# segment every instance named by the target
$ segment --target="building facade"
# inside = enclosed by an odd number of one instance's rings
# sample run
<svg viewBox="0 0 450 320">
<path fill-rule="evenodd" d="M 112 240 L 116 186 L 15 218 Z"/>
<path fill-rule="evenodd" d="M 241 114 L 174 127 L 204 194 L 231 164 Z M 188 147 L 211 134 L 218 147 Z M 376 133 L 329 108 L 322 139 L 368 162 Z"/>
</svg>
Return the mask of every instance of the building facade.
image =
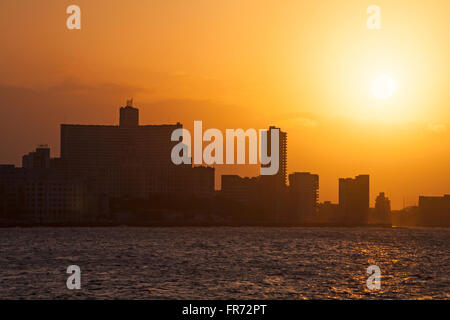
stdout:
<svg viewBox="0 0 450 320">
<path fill-rule="evenodd" d="M 341 223 L 352 225 L 365 225 L 368 223 L 369 205 L 369 175 L 359 175 L 354 178 L 339 178 L 339 203 Z"/>
<path fill-rule="evenodd" d="M 386 197 L 384 192 L 380 192 L 378 196 L 376 197 L 375 202 L 375 209 L 374 207 L 373 213 L 369 222 L 372 223 L 376 224 L 391 225 L 391 204 L 390 199 Z"/>
<path fill-rule="evenodd" d="M 278 172 L 273 175 L 264 175 L 260 176 L 259 201 L 271 217 L 274 223 L 279 224 L 286 224 L 289 220 L 287 197 L 287 136 L 286 132 L 281 131 L 281 129 L 274 126 L 270 126 L 267 132 L 267 152 L 269 157 L 272 157 L 273 153 L 278 151 L 279 157 Z M 272 150 L 272 144 L 271 142 L 273 130 L 278 130 L 279 134 L 278 139 L 278 150 Z M 274 164 L 262 165 L 262 167 L 269 167 Z"/>
<path fill-rule="evenodd" d="M 226 198 L 231 200 L 237 202 L 244 204 L 249 204 L 256 200 L 258 188 L 258 178 L 241 177 L 237 175 L 222 175 L 221 178 L 222 191 L 222 195 Z"/>
<path fill-rule="evenodd" d="M 440 197 L 438 196 L 434 197 L 430 196 L 419 196 L 419 219 L 418 223 L 423 226 L 450 227 L 450 195 L 448 194 Z"/>
<path fill-rule="evenodd" d="M 89 193 L 87 181 L 81 178 L 68 177 L 64 172 L 50 168 L 18 168 L 12 166 L 0 166 L 0 217 L 5 221 L 12 221 L 30 223 L 78 223 L 86 220 L 90 213 L 90 206 L 95 200 Z"/>
<path fill-rule="evenodd" d="M 139 125 L 139 111 L 128 102 L 127 106 L 120 108 L 120 118 L 118 126 L 108 125 L 61 125 L 61 159 L 69 172 L 74 175 L 87 177 L 93 180 L 96 192 L 104 194 L 110 197 L 130 197 L 143 198 L 152 193 L 170 193 L 175 194 L 183 191 L 183 183 L 179 182 L 185 175 L 183 166 L 175 166 L 171 160 L 171 152 L 174 145 L 178 143 L 171 141 L 171 135 L 173 131 L 183 127 L 180 123 L 169 125 Z"/>
<path fill-rule="evenodd" d="M 22 157 L 22 167 L 31 169 L 31 168 L 35 169 L 39 168 L 41 169 L 50 168 L 51 164 L 50 153 L 50 148 L 46 145 L 40 145 L 36 150 L 27 154 Z"/>
<path fill-rule="evenodd" d="M 319 189 L 319 176 L 308 172 L 296 172 L 289 175 L 289 194 L 290 212 L 294 223 L 312 222 L 317 218 Z"/>
</svg>

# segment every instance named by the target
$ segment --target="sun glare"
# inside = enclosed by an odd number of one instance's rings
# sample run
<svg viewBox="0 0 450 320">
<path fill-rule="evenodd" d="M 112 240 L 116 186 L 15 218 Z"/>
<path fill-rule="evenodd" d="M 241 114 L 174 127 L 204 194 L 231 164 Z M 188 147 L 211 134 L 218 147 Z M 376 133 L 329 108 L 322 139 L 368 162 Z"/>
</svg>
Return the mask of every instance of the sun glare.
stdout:
<svg viewBox="0 0 450 320">
<path fill-rule="evenodd" d="M 393 95 L 396 90 L 397 87 L 395 81 L 390 77 L 386 75 L 380 75 L 373 81 L 371 90 L 372 90 L 373 95 L 378 99 L 385 99 L 389 98 Z"/>
</svg>

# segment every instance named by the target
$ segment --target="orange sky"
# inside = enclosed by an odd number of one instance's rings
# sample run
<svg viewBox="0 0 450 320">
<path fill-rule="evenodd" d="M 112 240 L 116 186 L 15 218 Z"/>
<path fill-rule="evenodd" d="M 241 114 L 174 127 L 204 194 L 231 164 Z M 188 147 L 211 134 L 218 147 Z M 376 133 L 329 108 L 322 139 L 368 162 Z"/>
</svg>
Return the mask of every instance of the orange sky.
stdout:
<svg viewBox="0 0 450 320">
<path fill-rule="evenodd" d="M 53 1 L 1 0 L 0 8 L 0 163 L 20 163 L 21 156 L 43 142 L 50 144 L 54 157 L 59 154 L 59 123 L 108 124 L 118 122 L 118 107 L 132 95 L 141 111 L 141 123 L 152 124 L 180 121 L 190 129 L 194 120 L 203 120 L 204 128 L 264 128 L 274 124 L 288 132 L 288 171 L 311 171 L 320 175 L 320 200 L 337 201 L 338 178 L 367 173 L 371 175 L 371 194 L 372 204 L 377 192 L 384 191 L 392 199 L 394 208 L 401 208 L 404 197 L 408 205 L 416 203 L 418 194 L 437 195 L 450 192 L 450 91 L 448 87 L 450 70 L 450 5 L 450 1 L 394 0 L 367 1 L 363 0 L 328 1 L 274 0 L 171 0 L 149 1 L 139 0 Z M 378 100 L 370 92 L 371 83 L 379 73 L 389 74 L 399 86 L 391 99 Z M 78 4 L 82 11 L 82 30 L 70 31 L 66 29 L 66 6 Z M 381 6 L 382 29 L 375 31 L 366 29 L 366 9 L 371 3 Z M 257 174 L 257 170 L 245 171 Z"/>
</svg>

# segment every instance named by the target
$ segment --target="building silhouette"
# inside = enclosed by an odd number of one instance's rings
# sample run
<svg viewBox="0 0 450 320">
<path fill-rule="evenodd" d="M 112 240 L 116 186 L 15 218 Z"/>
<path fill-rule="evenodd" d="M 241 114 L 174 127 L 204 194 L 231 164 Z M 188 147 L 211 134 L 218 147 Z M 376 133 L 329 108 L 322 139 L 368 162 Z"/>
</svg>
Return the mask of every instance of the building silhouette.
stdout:
<svg viewBox="0 0 450 320">
<path fill-rule="evenodd" d="M 79 176 L 84 176 L 92 179 L 96 191 L 114 198 L 125 197 L 145 198 L 150 194 L 172 194 L 191 193 L 197 191 L 202 195 L 214 193 L 214 187 L 211 183 L 211 176 L 214 170 L 192 169 L 191 165 L 174 165 L 171 160 L 171 150 L 178 142 L 171 141 L 171 135 L 174 130 L 182 128 L 180 123 L 164 125 L 139 125 L 139 110 L 132 106 L 132 101 L 128 101 L 125 107 L 120 108 L 120 118 L 118 126 L 110 125 L 75 125 L 65 124 L 61 125 L 61 159 L 69 173 Z"/>
<path fill-rule="evenodd" d="M 375 207 L 370 218 L 370 222 L 374 224 L 391 225 L 391 204 L 390 199 L 386 197 L 384 192 L 380 192 L 375 201 Z"/>
<path fill-rule="evenodd" d="M 419 199 L 418 213 L 419 215 L 418 223 L 423 226 L 437 227 L 438 226 L 446 227 L 450 227 L 450 195 L 448 194 L 440 197 L 438 196 L 420 196 Z"/>
<path fill-rule="evenodd" d="M 39 168 L 43 169 L 46 168 L 50 168 L 50 148 L 46 145 L 40 145 L 36 150 L 27 154 L 22 157 L 22 167 L 31 169 L 32 168 Z"/>
<path fill-rule="evenodd" d="M 0 167 L 0 217 L 4 219 L 18 221 L 23 221 L 27 223 L 76 223 L 86 218 L 92 213 L 90 209 L 95 209 L 93 206 L 95 200 L 91 195 L 87 181 L 81 177 L 68 177 L 63 171 L 50 168 L 42 168 L 38 167 L 26 168 L 17 168 L 12 165 L 4 165 Z"/>
<path fill-rule="evenodd" d="M 215 189 L 215 170 L 213 167 L 203 166 L 196 166 L 192 168 L 190 167 L 183 166 L 184 177 L 179 174 L 178 182 L 181 186 L 180 188 L 185 196 L 195 197 L 202 199 L 210 198 L 214 195 Z"/>
<path fill-rule="evenodd" d="M 257 198 L 259 178 L 257 177 L 252 178 L 246 177 L 241 177 L 237 175 L 221 175 L 221 185 L 222 195 L 226 198 L 239 203 L 246 204 L 250 204 L 255 201 Z"/>
<path fill-rule="evenodd" d="M 341 223 L 351 225 L 365 225 L 368 223 L 369 205 L 369 175 L 359 175 L 354 178 L 339 178 L 339 199 L 340 217 Z"/>
<path fill-rule="evenodd" d="M 273 152 L 278 152 L 279 156 L 279 163 L 278 172 L 273 175 L 263 175 L 260 177 L 259 194 L 260 200 L 268 214 L 271 215 L 275 223 L 285 223 L 289 220 L 289 216 L 287 213 L 288 208 L 287 197 L 287 133 L 280 130 L 281 129 L 274 126 L 270 126 L 267 132 L 267 153 L 269 157 L 272 157 Z M 272 150 L 272 146 L 271 142 L 273 130 L 278 130 L 279 133 L 278 138 L 278 151 Z M 262 164 L 261 167 L 270 167 L 272 164 Z"/>
<path fill-rule="evenodd" d="M 171 125 L 139 125 L 139 111 L 129 105 L 120 109 L 120 125 L 79 125 L 61 124 L 61 158 L 69 173 L 79 176 L 85 176 L 93 179 L 95 185 L 94 189 L 111 197 L 133 196 L 144 197 L 149 193 L 174 193 L 182 191 L 177 188 L 177 174 L 178 168 L 172 162 L 170 157 L 172 148 L 177 142 L 172 142 L 170 138 L 173 131 L 183 126 L 179 123 Z"/>
<path fill-rule="evenodd" d="M 323 201 L 325 202 L 319 204 L 318 207 L 318 217 L 317 221 L 320 223 L 325 224 L 341 224 L 340 215 L 339 205 L 331 202 L 332 201 Z"/>
<path fill-rule="evenodd" d="M 24 204 L 26 200 L 25 197 L 25 189 L 22 182 L 25 177 L 24 170 L 19 170 L 13 165 L 0 165 L 0 220 L 6 220 L 13 219 L 18 221 L 25 216 L 25 211 Z"/>
<path fill-rule="evenodd" d="M 138 127 L 139 125 L 139 111 L 138 109 L 133 107 L 133 102 L 132 100 L 128 100 L 126 106 L 120 108 L 120 115 L 119 126 L 123 128 L 130 127 L 128 128 Z"/>
<path fill-rule="evenodd" d="M 319 176 L 308 172 L 296 172 L 289 175 L 289 195 L 290 213 L 292 216 L 292 221 L 295 223 L 312 222 L 317 218 L 318 204 Z"/>
<path fill-rule="evenodd" d="M 270 158 L 272 155 L 272 132 L 277 129 L 279 133 L 278 138 L 279 139 L 278 144 L 279 150 L 275 151 L 279 153 L 279 163 L 278 172 L 274 175 L 268 175 L 264 176 L 264 179 L 270 181 L 276 188 L 283 189 L 287 184 L 287 133 L 280 130 L 281 129 L 271 125 L 267 131 L 267 153 Z M 272 164 L 262 164 L 261 167 L 270 167 Z"/>
</svg>

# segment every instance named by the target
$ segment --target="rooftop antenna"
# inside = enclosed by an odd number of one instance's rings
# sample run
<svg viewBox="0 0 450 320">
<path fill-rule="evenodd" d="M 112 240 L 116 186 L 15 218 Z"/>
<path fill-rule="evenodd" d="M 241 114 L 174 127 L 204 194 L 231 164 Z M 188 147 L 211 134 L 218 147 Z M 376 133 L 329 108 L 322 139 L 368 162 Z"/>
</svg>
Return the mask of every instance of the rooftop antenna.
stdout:
<svg viewBox="0 0 450 320">
<path fill-rule="evenodd" d="M 129 107 L 133 107 L 133 98 L 129 99 L 131 100 L 127 100 L 126 106 Z"/>
</svg>

